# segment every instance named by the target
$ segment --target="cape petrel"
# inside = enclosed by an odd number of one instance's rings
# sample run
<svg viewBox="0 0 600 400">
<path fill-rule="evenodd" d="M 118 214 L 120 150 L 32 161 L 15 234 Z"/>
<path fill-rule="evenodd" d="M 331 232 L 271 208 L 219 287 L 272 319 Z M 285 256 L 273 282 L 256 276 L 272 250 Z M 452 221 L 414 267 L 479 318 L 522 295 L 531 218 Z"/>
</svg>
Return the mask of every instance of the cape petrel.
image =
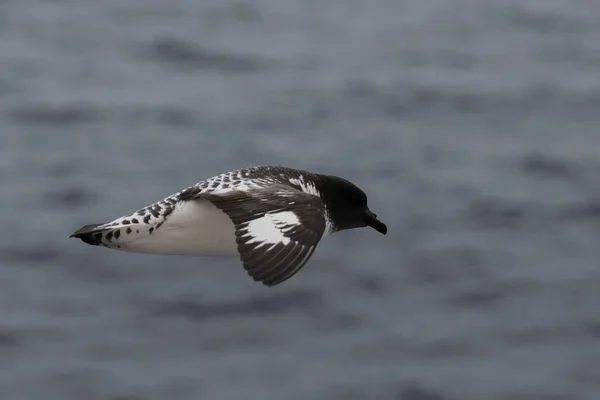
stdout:
<svg viewBox="0 0 600 400">
<path fill-rule="evenodd" d="M 103 224 L 86 225 L 70 235 L 86 243 L 129 252 L 201 256 L 238 255 L 249 277 L 268 286 L 280 284 L 296 274 L 306 263 L 323 237 L 338 231 L 369 226 L 385 235 L 388 229 L 368 207 L 366 194 L 354 184 L 342 178 L 279 166 L 258 166 L 228 172 L 202 181 L 128 215 Z"/>
</svg>

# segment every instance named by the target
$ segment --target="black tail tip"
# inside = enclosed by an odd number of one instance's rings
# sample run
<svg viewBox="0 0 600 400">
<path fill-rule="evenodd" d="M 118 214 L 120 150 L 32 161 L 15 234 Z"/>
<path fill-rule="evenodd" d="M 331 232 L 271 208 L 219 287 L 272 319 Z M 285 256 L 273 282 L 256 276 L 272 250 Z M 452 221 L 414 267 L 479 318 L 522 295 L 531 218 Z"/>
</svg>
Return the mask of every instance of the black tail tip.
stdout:
<svg viewBox="0 0 600 400">
<path fill-rule="evenodd" d="M 68 237 L 72 238 L 76 238 L 80 239 L 84 242 L 91 245 L 99 245 L 101 242 L 101 238 L 102 234 L 101 231 L 95 231 L 93 230 L 101 224 L 89 224 L 91 225 L 86 225 L 81 228 L 73 233 Z"/>
</svg>

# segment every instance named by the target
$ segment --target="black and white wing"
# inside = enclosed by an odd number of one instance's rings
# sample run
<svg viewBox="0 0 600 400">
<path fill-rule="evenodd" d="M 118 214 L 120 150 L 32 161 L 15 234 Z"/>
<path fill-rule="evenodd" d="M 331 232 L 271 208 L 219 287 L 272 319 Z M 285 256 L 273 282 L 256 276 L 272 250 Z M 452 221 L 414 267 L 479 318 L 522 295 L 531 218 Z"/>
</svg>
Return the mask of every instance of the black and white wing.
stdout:
<svg viewBox="0 0 600 400">
<path fill-rule="evenodd" d="M 313 253 L 324 232 L 326 224 L 322 202 L 319 197 L 282 185 L 276 185 L 268 189 L 237 191 L 216 194 L 204 193 L 199 195 L 208 200 L 230 217 L 235 227 L 237 248 L 245 269 L 252 278 L 268 286 L 280 284 L 294 275 L 303 267 Z"/>
</svg>

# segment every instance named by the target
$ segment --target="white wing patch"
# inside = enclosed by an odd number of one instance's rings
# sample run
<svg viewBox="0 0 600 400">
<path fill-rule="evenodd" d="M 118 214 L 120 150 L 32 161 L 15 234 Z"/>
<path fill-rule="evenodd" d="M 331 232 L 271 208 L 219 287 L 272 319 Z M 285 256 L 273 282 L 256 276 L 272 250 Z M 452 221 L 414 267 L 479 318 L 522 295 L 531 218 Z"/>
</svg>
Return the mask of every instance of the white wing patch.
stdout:
<svg viewBox="0 0 600 400">
<path fill-rule="evenodd" d="M 272 213 L 268 214 L 275 224 L 275 225 L 283 227 L 287 225 L 297 225 L 301 223 L 295 213 L 291 211 L 282 211 L 284 212 Z"/>
<path fill-rule="evenodd" d="M 260 243 L 257 249 L 267 244 L 274 245 L 280 243 L 286 245 L 290 242 L 290 238 L 283 234 L 301 223 L 293 211 L 283 211 L 275 213 L 266 213 L 263 217 L 250 221 L 245 228 L 245 232 L 241 238 L 251 238 L 245 243 Z"/>
<path fill-rule="evenodd" d="M 288 181 L 294 185 L 300 186 L 303 192 L 320 197 L 320 193 L 317 189 L 314 183 L 305 180 L 303 175 L 301 175 L 297 178 L 290 178 Z"/>
</svg>

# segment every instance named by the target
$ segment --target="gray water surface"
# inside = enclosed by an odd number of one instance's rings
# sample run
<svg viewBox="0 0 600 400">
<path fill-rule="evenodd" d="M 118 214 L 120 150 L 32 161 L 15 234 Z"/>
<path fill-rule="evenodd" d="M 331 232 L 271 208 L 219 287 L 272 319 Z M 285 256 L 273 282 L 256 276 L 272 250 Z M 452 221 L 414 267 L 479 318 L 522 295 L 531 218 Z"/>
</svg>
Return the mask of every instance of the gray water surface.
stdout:
<svg viewBox="0 0 600 400">
<path fill-rule="evenodd" d="M 597 1 L 375 0 L 368 2 L 326 0 L 192 1 L 7 0 L 0 7 L 0 400 L 54 400 L 257 399 L 544 400 L 600 398 L 600 27 L 600 5 Z M 106 222 L 220 172 L 258 164 L 279 164 L 344 176 L 368 192 L 371 207 L 389 226 L 387 237 L 367 229 L 343 232 L 323 240 L 307 267 L 285 284 L 270 289 L 251 281 L 236 259 L 172 257 L 122 253 L 85 245 L 67 236 L 84 224 Z"/>
</svg>

